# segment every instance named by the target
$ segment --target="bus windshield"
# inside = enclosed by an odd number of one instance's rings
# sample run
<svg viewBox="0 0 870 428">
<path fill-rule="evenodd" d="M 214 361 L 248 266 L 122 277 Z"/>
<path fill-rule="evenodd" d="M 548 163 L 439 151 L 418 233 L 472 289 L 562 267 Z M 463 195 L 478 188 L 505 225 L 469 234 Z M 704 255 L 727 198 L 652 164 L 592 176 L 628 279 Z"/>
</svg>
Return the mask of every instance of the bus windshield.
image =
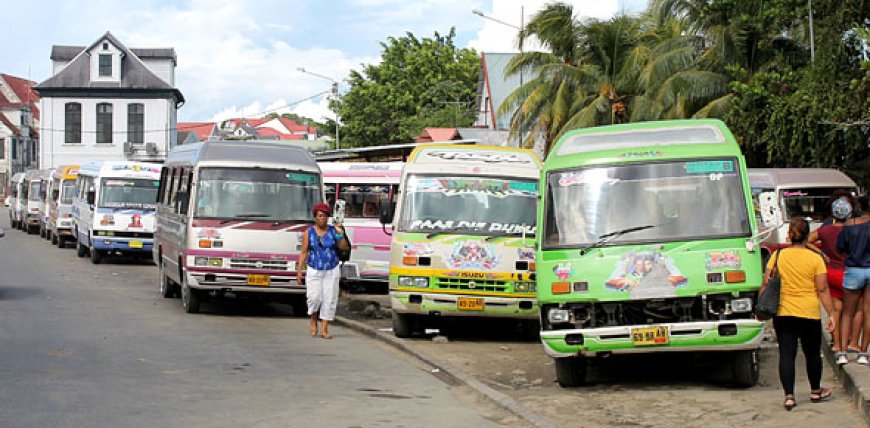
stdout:
<svg viewBox="0 0 870 428">
<path fill-rule="evenodd" d="M 549 247 L 575 247 L 593 243 L 607 235 L 609 244 L 680 241 L 703 238 L 718 238 L 750 235 L 750 226 L 737 159 L 706 159 L 702 161 L 697 160 L 603 166 L 556 171 L 547 175 L 547 196 L 545 217 L 546 233 L 543 244 Z"/>
<path fill-rule="evenodd" d="M 159 184 L 159 180 L 140 178 L 103 178 L 101 188 L 99 207 L 115 208 L 136 209 L 154 210 L 156 207 L 156 201 Z"/>
<path fill-rule="evenodd" d="M 835 187 L 830 188 L 794 188 L 781 190 L 781 194 L 786 210 L 785 214 L 787 219 L 796 216 L 806 218 L 811 218 L 816 221 L 822 221 L 829 212 L 828 202 L 834 192 L 840 188 Z"/>
<path fill-rule="evenodd" d="M 28 200 L 31 201 L 37 201 L 41 200 L 41 182 L 36 180 L 35 180 L 29 183 Z"/>
<path fill-rule="evenodd" d="M 194 216 L 198 218 L 238 218 L 271 221 L 310 221 L 312 207 L 322 199 L 319 177 L 313 173 L 264 169 L 226 168 L 201 168 L 199 176 L 196 204 Z"/>
<path fill-rule="evenodd" d="M 62 186 L 60 197 L 60 203 L 65 204 L 72 204 L 75 190 L 76 182 L 72 180 L 64 180 Z"/>
<path fill-rule="evenodd" d="M 535 233 L 538 186 L 536 180 L 483 177 L 455 176 L 431 176 L 411 175 L 407 177 L 402 214 L 398 230 L 405 232 L 449 232 L 486 235 Z"/>
</svg>

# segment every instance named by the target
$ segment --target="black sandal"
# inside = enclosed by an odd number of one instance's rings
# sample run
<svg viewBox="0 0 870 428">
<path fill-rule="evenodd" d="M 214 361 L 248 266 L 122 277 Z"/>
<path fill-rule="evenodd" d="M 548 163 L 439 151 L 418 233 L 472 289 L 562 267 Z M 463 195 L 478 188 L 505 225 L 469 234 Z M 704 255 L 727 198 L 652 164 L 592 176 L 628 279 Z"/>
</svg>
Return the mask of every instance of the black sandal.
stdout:
<svg viewBox="0 0 870 428">
<path fill-rule="evenodd" d="M 793 394 L 789 394 L 785 396 L 785 399 L 783 404 L 784 408 L 788 411 L 791 411 L 797 405 L 795 397 Z"/>
<path fill-rule="evenodd" d="M 811 391 L 810 396 L 810 400 L 815 403 L 828 400 L 832 397 L 832 391 L 830 388 L 826 388 L 823 387 L 818 390 Z"/>
</svg>

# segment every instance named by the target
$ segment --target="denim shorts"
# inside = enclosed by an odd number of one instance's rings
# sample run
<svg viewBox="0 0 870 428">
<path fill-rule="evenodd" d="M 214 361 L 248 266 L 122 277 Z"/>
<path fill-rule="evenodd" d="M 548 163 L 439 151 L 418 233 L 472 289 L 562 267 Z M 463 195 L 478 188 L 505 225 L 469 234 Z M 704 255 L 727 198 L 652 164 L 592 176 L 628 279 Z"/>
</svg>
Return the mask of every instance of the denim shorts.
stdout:
<svg viewBox="0 0 870 428">
<path fill-rule="evenodd" d="M 846 269 L 843 281 L 843 288 L 847 290 L 857 291 L 865 288 L 865 286 L 870 285 L 870 268 L 860 267 L 855 267 L 847 266 Z"/>
</svg>

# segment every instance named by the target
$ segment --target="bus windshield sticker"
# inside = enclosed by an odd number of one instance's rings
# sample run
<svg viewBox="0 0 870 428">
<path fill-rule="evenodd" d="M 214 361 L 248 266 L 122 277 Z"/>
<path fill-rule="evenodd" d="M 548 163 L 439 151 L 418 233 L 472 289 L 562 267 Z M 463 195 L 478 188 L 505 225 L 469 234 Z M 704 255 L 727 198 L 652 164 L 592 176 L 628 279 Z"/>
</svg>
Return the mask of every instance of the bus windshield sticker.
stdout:
<svg viewBox="0 0 870 428">
<path fill-rule="evenodd" d="M 317 182 L 317 178 L 313 174 L 297 173 L 286 173 L 286 177 L 288 181 L 297 182 L 301 182 L 307 184 L 314 184 Z"/>
<path fill-rule="evenodd" d="M 685 167 L 687 174 L 697 174 L 720 173 L 731 173 L 735 172 L 734 165 L 732 160 L 717 160 L 715 161 L 700 161 L 686 162 Z"/>
<path fill-rule="evenodd" d="M 453 196 L 465 194 L 481 194 L 501 198 L 509 196 L 518 196 L 537 197 L 538 193 L 536 187 L 536 183 L 528 183 L 490 179 L 460 178 L 422 178 L 417 181 L 414 186 L 409 189 L 410 192 L 440 192 L 446 196 Z"/>
<path fill-rule="evenodd" d="M 558 183 L 560 187 L 566 187 L 583 184 L 607 184 L 612 185 L 617 183 L 621 180 L 609 177 L 607 169 L 589 169 L 591 170 L 566 172 L 561 173 Z"/>
<path fill-rule="evenodd" d="M 478 239 L 455 243 L 451 252 L 448 256 L 448 267 L 459 269 L 485 269 L 489 270 L 495 267 L 498 262 L 498 256 L 492 243 L 484 243 Z"/>
<path fill-rule="evenodd" d="M 520 234 L 524 232 L 530 235 L 534 235 L 536 231 L 536 227 L 528 224 L 511 224 L 491 222 L 493 223 L 484 222 L 444 220 L 426 220 L 416 219 L 411 224 L 411 230 L 450 230 L 480 232 L 497 232 L 507 234 Z"/>
<path fill-rule="evenodd" d="M 672 258 L 659 252 L 649 252 L 647 253 L 631 253 L 624 256 L 616 266 L 610 277 L 605 283 L 605 287 L 611 290 L 629 292 L 633 298 L 648 297 L 661 297 L 676 296 L 675 288 L 688 284 L 688 278 L 684 276 L 676 266 Z"/>
</svg>

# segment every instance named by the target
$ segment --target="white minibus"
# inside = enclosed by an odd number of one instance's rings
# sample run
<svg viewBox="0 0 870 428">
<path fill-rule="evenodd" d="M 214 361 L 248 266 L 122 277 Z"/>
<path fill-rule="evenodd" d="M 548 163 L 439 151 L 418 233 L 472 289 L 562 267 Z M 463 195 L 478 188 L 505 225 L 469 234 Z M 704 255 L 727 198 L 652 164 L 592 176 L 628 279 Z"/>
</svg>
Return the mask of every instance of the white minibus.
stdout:
<svg viewBox="0 0 870 428">
<path fill-rule="evenodd" d="M 24 197 L 19 199 L 23 209 L 22 217 L 23 225 L 22 230 L 24 230 L 29 234 L 34 234 L 39 230 L 41 218 L 41 214 L 44 209 L 44 183 L 43 178 L 50 174 L 50 170 L 29 170 L 25 172 L 22 188 L 24 191 Z"/>
<path fill-rule="evenodd" d="M 79 165 L 62 165 L 53 171 L 48 202 L 48 217 L 46 234 L 53 244 L 63 249 L 67 240 L 74 240 L 73 229 L 74 223 L 72 213 L 73 200 L 78 173 Z"/>
<path fill-rule="evenodd" d="M 24 201 L 21 195 L 23 191 L 24 173 L 20 172 L 13 175 L 10 180 L 10 188 L 9 192 L 10 196 L 9 214 L 11 227 L 15 229 L 23 229 L 23 223 L 22 219 L 24 207 Z"/>
<path fill-rule="evenodd" d="M 343 280 L 357 286 L 363 282 L 382 284 L 386 292 L 389 278 L 390 252 L 390 236 L 387 231 L 392 225 L 382 225 L 379 220 L 380 208 L 386 204 L 393 210 L 398 194 L 398 188 L 404 163 L 400 162 L 367 163 L 363 162 L 320 162 L 327 201 L 333 206 L 336 198 L 345 201 L 345 213 L 344 226 L 353 247 L 350 260 L 342 264 L 341 272 Z"/>
<path fill-rule="evenodd" d="M 159 290 L 164 298 L 180 295 L 185 313 L 197 313 L 204 299 L 228 295 L 266 297 L 292 304 L 296 315 L 305 311 L 305 286 L 296 282 L 296 263 L 299 258 L 303 234 L 313 222 L 312 207 L 324 199 L 320 170 L 310 153 L 302 147 L 282 143 L 251 141 L 207 141 L 201 143 L 181 145 L 171 151 L 164 164 L 158 198 L 156 242 L 154 248 L 154 260 L 159 266 Z"/>
<path fill-rule="evenodd" d="M 74 235 L 77 239 L 77 256 L 82 257 L 89 253 L 93 263 L 100 263 L 104 255 L 110 253 L 142 257 L 150 260 L 154 230 L 154 212 L 160 177 L 160 164 L 125 161 L 87 162 L 80 167 L 76 185 L 76 194 L 73 201 Z"/>
</svg>

